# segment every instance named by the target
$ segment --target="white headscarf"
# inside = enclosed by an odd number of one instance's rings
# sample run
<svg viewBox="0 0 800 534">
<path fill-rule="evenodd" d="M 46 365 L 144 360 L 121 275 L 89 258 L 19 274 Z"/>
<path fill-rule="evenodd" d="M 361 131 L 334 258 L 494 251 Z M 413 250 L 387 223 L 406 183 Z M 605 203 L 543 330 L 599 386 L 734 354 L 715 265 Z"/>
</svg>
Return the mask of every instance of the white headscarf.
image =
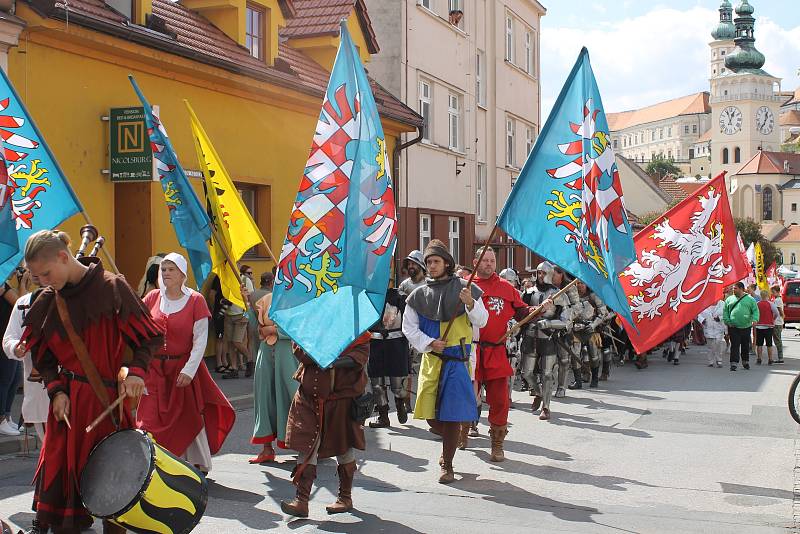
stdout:
<svg viewBox="0 0 800 534">
<path fill-rule="evenodd" d="M 184 281 L 181 286 L 181 292 L 187 296 L 191 295 L 191 290 L 189 290 L 185 284 L 187 273 L 187 267 L 188 267 L 186 259 L 179 253 L 172 252 L 166 255 L 162 260 L 162 262 L 167 261 L 174 263 L 184 276 Z M 159 284 L 159 289 L 161 293 L 162 300 L 166 298 L 166 288 L 163 280 L 161 268 L 159 268 L 158 278 Z"/>
</svg>

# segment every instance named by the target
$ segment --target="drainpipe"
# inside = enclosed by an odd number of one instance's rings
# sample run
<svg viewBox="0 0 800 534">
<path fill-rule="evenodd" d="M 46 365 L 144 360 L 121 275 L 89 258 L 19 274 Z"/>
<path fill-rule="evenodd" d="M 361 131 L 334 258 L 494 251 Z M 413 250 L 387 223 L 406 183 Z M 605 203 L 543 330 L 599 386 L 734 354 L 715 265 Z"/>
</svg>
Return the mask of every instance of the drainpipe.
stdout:
<svg viewBox="0 0 800 534">
<path fill-rule="evenodd" d="M 417 127 L 417 136 L 413 139 L 407 142 L 397 145 L 393 151 L 392 171 L 395 178 L 394 197 L 396 207 L 399 207 L 399 188 L 398 188 L 400 164 L 399 160 L 400 152 L 418 143 L 422 140 L 422 127 Z M 395 251 L 395 273 L 394 271 L 395 284 L 398 285 L 402 266 L 402 260 L 405 256 L 401 256 L 402 252 L 397 245 Z M 405 185 L 406 197 L 405 208 L 408 209 L 408 169 L 407 171 Z M 404 230 L 407 231 L 408 225 L 406 224 Z"/>
</svg>

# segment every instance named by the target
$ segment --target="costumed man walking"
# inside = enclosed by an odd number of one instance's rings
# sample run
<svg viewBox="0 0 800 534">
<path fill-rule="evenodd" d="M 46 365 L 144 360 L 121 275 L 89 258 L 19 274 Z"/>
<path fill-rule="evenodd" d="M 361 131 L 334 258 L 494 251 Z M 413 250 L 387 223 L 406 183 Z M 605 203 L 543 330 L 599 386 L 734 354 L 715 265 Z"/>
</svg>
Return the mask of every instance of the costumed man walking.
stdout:
<svg viewBox="0 0 800 534">
<path fill-rule="evenodd" d="M 77 260 L 69 253 L 69 237 L 63 232 L 44 230 L 32 235 L 25 245 L 25 260 L 32 275 L 45 287 L 25 316 L 20 352 L 30 350 L 35 367 L 42 376 L 52 402 L 45 430 L 46 436 L 35 477 L 34 508 L 36 515 L 34 531 L 44 532 L 49 528 L 57 532 L 76 534 L 90 525 L 92 520 L 82 503 L 77 482 L 94 446 L 117 429 L 115 421 L 118 412 L 100 422 L 91 433 L 83 431 L 119 394 L 138 399 L 144 391 L 144 379 L 153 351 L 163 343 L 163 333 L 152 319 L 147 309 L 122 277 L 105 271 L 99 259 L 91 257 Z M 123 409 L 122 421 L 116 421 L 123 428 L 135 427 L 135 422 L 128 409 Z M 123 528 L 104 520 L 104 532 L 125 532 Z M 126 344 L 132 348 L 132 360 L 123 369 L 123 356 Z"/>
<path fill-rule="evenodd" d="M 556 391 L 554 395 L 557 398 L 562 398 L 566 396 L 567 378 L 573 356 L 571 338 L 571 330 L 565 330 L 561 335 L 554 338 L 556 345 L 558 360 L 558 379 Z M 570 282 L 564 270 L 557 266 L 553 266 L 552 280 L 552 284 L 555 288 L 560 290 L 567 286 Z M 572 284 L 565 293 L 568 299 L 569 313 L 574 314 L 573 308 L 580 302 L 576 286 Z"/>
<path fill-rule="evenodd" d="M 443 437 L 440 483 L 452 483 L 455 479 L 452 462 L 458 443 L 461 424 L 473 422 L 477 417 L 477 405 L 468 367 L 473 341 L 473 327 L 482 328 L 487 324 L 488 313 L 480 298 L 482 291 L 474 285 L 467 286 L 467 281 L 455 276 L 455 261 L 442 241 L 434 239 L 427 246 L 424 253 L 425 264 L 429 275 L 424 286 L 419 287 L 407 298 L 402 330 L 411 346 L 423 353 L 413 418 L 427 420 L 432 429 Z"/>
<path fill-rule="evenodd" d="M 295 500 L 280 502 L 283 513 L 298 517 L 308 517 L 308 502 L 313 482 L 316 477 L 318 458 L 337 457 L 339 486 L 337 501 L 325 508 L 329 514 L 344 513 L 353 509 L 352 488 L 356 466 L 354 449 L 365 450 L 366 444 L 362 420 L 356 420 L 353 416 L 353 401 L 364 393 L 367 381 L 365 369 L 369 356 L 370 333 L 365 332 L 341 353 L 329 368 L 323 369 L 299 347 L 294 350 L 300 365 L 295 376 L 300 385 L 290 407 L 287 425 L 287 446 L 299 453 L 297 466 L 292 472 L 293 482 L 297 488 Z"/>
<path fill-rule="evenodd" d="M 188 266 L 185 257 L 175 252 L 166 255 L 160 264 L 158 286 L 144 297 L 144 303 L 149 309 L 154 321 L 165 332 L 164 343 L 155 353 L 145 380 L 148 393 L 140 402 L 137 414 L 137 424 L 153 436 L 160 445 L 207 474 L 211 468 L 211 456 L 219 451 L 235 422 L 235 413 L 230 403 L 212 378 L 203 359 L 207 342 L 210 313 L 207 303 L 201 294 L 186 287 Z"/>
<path fill-rule="evenodd" d="M 370 356 L 368 366 L 368 374 L 373 392 L 376 396 L 376 404 L 379 418 L 368 425 L 372 428 L 387 428 L 390 424 L 388 395 L 387 388 L 391 389 L 394 397 L 398 421 L 402 424 L 407 423 L 407 412 L 405 380 L 409 375 L 409 345 L 402 332 L 402 314 L 405 307 L 405 300 L 395 288 L 390 288 L 387 292 L 383 318 L 371 328 Z"/>
<path fill-rule="evenodd" d="M 563 293 L 554 302 L 551 298 L 558 290 L 553 284 L 554 266 L 546 261 L 537 266 L 537 280 L 531 302 L 532 306 L 541 306 L 541 311 L 536 322 L 527 327 L 521 350 L 523 355 L 522 375 L 528 385 L 530 393 L 534 398 L 531 408 L 535 413 L 541 407 L 539 420 L 550 420 L 550 404 L 556 382 L 557 358 L 557 342 L 563 342 L 562 338 L 571 327 L 570 321 L 569 298 Z"/>
<path fill-rule="evenodd" d="M 406 298 L 417 288 L 424 285 L 427 272 L 423 255 L 421 251 L 413 249 L 403 261 L 403 269 L 407 272 L 408 277 L 402 281 L 398 288 L 398 292 L 401 297 Z M 413 376 L 418 373 L 421 360 L 421 354 L 409 344 L 409 374 L 405 380 L 406 398 L 406 411 L 410 413 L 413 409 L 412 397 L 415 385 L 413 380 Z"/>
<path fill-rule="evenodd" d="M 522 300 L 520 294 L 513 285 L 496 274 L 496 254 L 491 247 L 477 249 L 473 263 L 476 270 L 475 284 L 482 290 L 481 299 L 488 312 L 487 324 L 479 330 L 479 335 L 475 375 L 476 390 L 484 387 L 489 408 L 488 420 L 490 424 L 491 452 L 490 461 L 499 462 L 504 460 L 503 443 L 508 431 L 507 427 L 510 404 L 509 391 L 509 381 L 514 373 L 506 348 L 506 343 L 502 340 L 508 329 L 508 323 L 513 318 L 520 320 L 527 316 L 530 310 Z M 466 440 L 467 425 L 463 425 L 461 440 Z"/>
<path fill-rule="evenodd" d="M 581 346 L 572 362 L 574 382 L 569 385 L 569 389 L 581 389 L 583 381 L 582 369 L 584 353 L 587 356 L 591 374 L 589 387 L 594 388 L 598 387 L 598 381 L 600 377 L 600 368 L 603 358 L 602 339 L 597 329 L 611 316 L 602 300 L 580 279 L 576 284 L 577 291 L 580 301 L 580 307 L 576 306 L 574 317 L 574 334 Z M 608 375 L 608 367 L 604 367 L 604 371 L 606 379 Z M 607 359 L 610 365 L 610 352 Z"/>
</svg>

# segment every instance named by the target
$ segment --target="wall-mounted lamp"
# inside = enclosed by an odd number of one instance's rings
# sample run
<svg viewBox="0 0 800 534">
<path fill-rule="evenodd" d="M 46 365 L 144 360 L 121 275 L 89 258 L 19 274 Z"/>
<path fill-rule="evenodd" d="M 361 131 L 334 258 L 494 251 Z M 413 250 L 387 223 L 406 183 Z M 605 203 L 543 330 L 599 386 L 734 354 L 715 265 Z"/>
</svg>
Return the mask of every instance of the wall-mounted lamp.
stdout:
<svg viewBox="0 0 800 534">
<path fill-rule="evenodd" d="M 458 163 L 456 159 L 455 166 L 456 168 L 455 173 L 457 177 L 462 172 L 460 168 L 461 167 L 465 167 L 467 162 L 459 163 Z"/>
</svg>

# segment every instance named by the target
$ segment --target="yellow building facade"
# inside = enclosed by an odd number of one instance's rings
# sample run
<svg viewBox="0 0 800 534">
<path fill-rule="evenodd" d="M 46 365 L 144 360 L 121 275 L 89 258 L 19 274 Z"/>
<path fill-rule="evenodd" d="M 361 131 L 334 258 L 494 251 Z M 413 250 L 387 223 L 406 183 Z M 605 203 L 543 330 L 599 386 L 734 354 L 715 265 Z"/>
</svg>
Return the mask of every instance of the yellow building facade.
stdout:
<svg viewBox="0 0 800 534">
<path fill-rule="evenodd" d="M 108 6 L 91 0 L 75 0 L 66 11 L 60 3 L 17 3 L 16 15 L 26 23 L 17 47 L 9 50 L 7 73 L 100 234 L 106 237 L 106 248 L 122 271 L 134 285 L 143 274 L 147 258 L 157 252 L 180 251 L 159 182 L 113 183 L 103 170 L 109 168 L 109 109 L 140 106 L 127 77 L 131 73 L 152 105 L 159 107 L 161 119 L 185 170 L 199 170 L 184 98 L 190 102 L 216 149 L 244 197 L 275 256 L 279 256 L 292 206 L 304 168 L 322 103 L 322 95 L 338 44 L 338 37 L 303 27 L 303 16 L 288 0 L 265 0 L 256 3 L 226 0 L 133 2 L 129 20 L 120 20 L 118 12 L 97 13 Z M 400 133 L 415 130 L 418 116 L 376 86 L 389 155 L 394 151 Z M 376 47 L 366 12 L 351 2 L 343 8 L 352 35 L 364 60 Z M 263 23 L 260 48 L 253 53 L 249 7 L 259 11 Z M 243 259 L 258 274 L 273 268 L 262 246 L 254 254 Z M 62 225 L 75 239 L 85 221 L 78 214 Z M 203 202 L 202 179 L 190 172 L 192 184 Z M 279 44 L 279 33 L 291 28 L 292 37 Z"/>
</svg>

